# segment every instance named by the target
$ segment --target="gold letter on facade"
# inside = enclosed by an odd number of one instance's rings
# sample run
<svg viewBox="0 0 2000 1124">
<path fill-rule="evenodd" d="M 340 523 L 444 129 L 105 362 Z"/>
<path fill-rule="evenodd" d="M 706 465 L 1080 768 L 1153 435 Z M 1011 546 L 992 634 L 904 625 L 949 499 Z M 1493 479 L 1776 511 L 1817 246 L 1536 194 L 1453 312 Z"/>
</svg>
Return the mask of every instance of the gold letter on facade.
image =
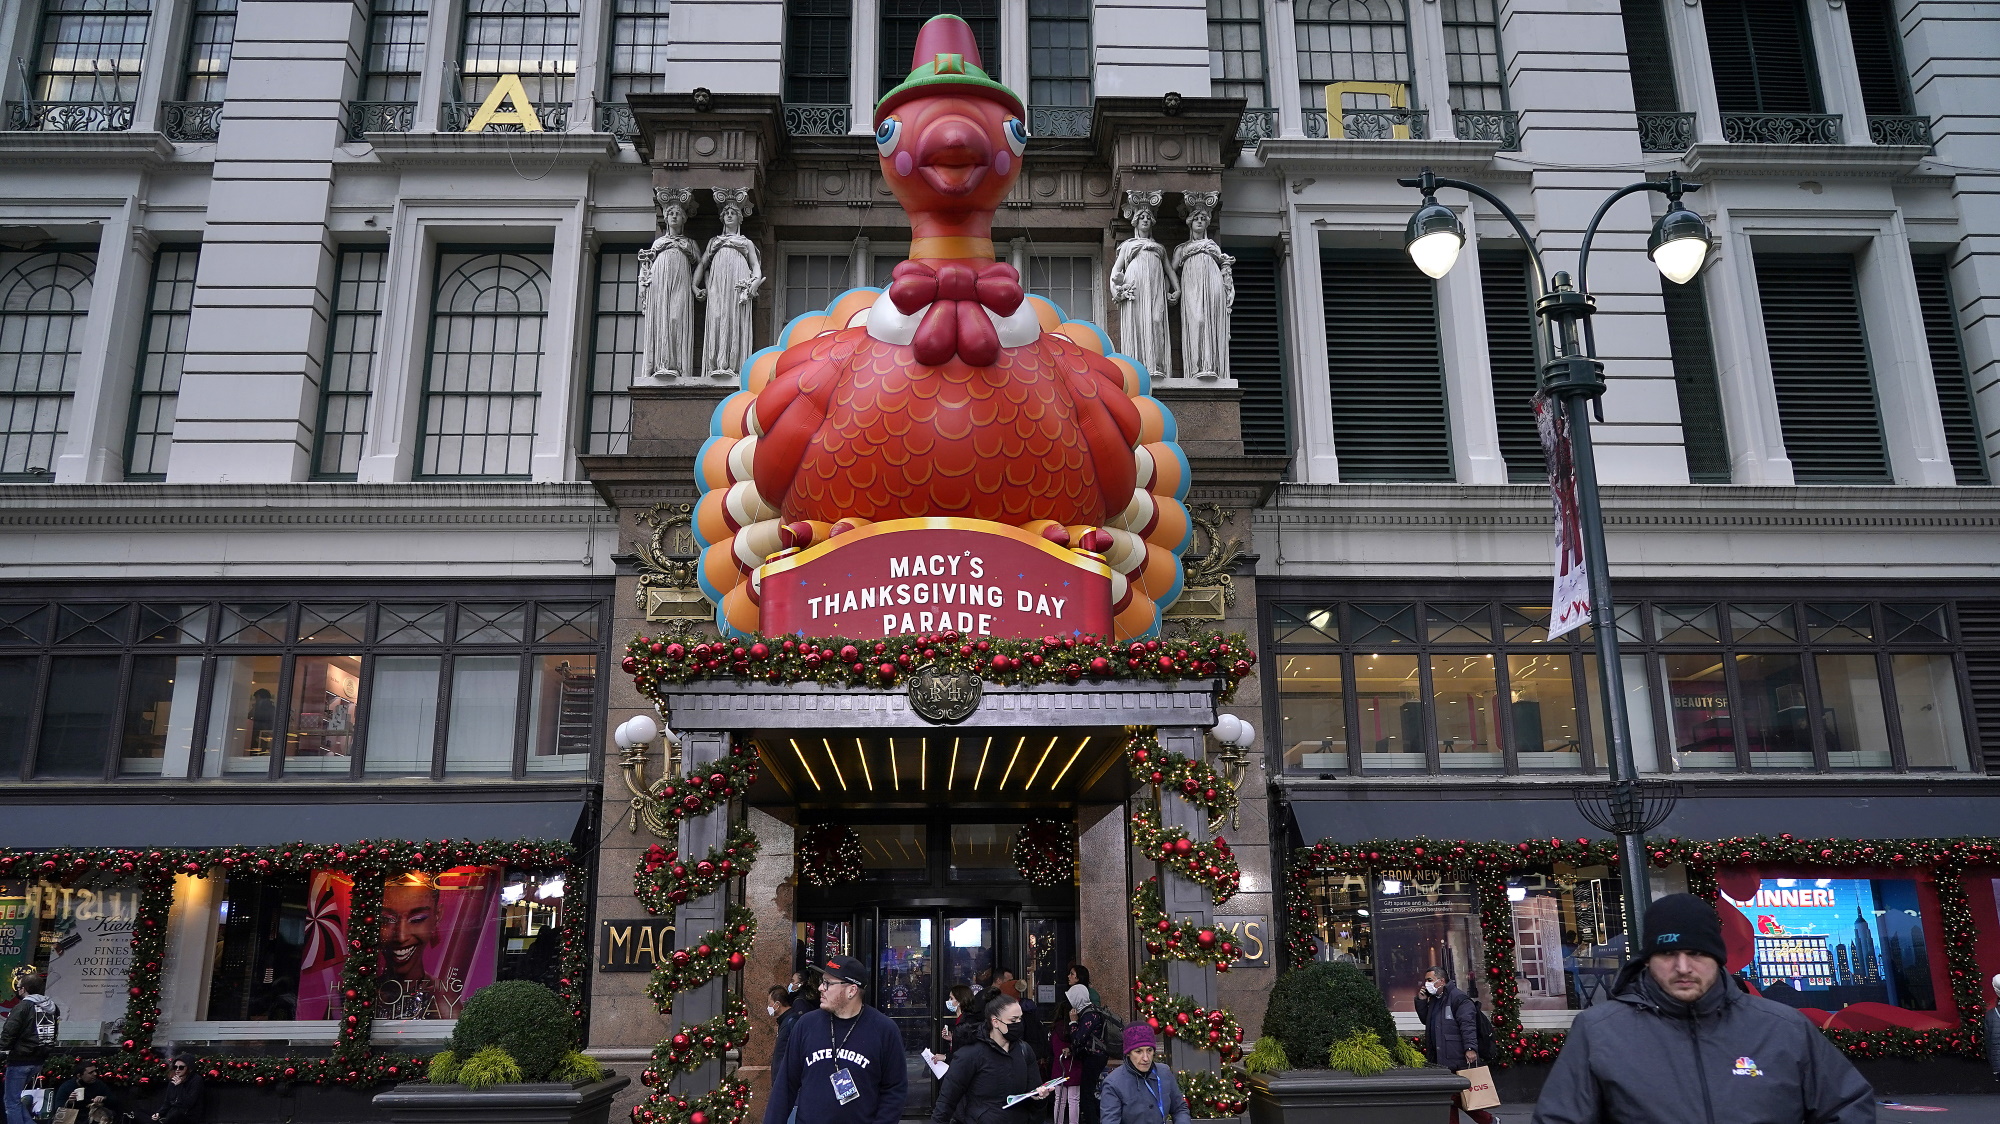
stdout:
<svg viewBox="0 0 2000 1124">
<path fill-rule="evenodd" d="M 494 124 L 518 124 L 526 131 L 544 131 L 534 107 L 529 100 L 519 76 L 515 74 L 501 75 L 464 131 L 479 132 Z M 500 108 L 503 103 L 511 104 L 512 108 L 504 110 Z"/>
</svg>

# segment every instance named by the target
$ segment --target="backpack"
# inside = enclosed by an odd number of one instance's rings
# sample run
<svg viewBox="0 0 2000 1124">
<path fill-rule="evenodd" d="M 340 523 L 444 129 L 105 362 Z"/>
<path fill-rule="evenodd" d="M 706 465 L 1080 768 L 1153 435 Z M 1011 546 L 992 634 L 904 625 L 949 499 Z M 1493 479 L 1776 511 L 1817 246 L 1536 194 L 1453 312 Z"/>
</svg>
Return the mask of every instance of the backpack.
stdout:
<svg viewBox="0 0 2000 1124">
<path fill-rule="evenodd" d="M 43 1048 L 55 1046 L 58 1037 L 60 1013 L 57 1005 L 52 999 L 39 1003 L 28 1000 L 34 1007 L 32 1018 L 32 1032 L 36 1043 Z"/>
<path fill-rule="evenodd" d="M 1490 1064 L 1495 1056 L 1493 1026 L 1487 1012 L 1475 1002 L 1473 1004 L 1476 1017 L 1476 1049 L 1482 1065 Z"/>
<path fill-rule="evenodd" d="M 1118 1057 L 1123 1055 L 1123 1036 L 1125 1025 L 1123 1021 L 1106 1009 L 1095 1004 L 1086 1005 L 1085 1010 L 1095 1012 L 1099 1020 L 1094 1040 L 1086 1045 L 1086 1049 L 1093 1054 L 1108 1057 Z"/>
</svg>

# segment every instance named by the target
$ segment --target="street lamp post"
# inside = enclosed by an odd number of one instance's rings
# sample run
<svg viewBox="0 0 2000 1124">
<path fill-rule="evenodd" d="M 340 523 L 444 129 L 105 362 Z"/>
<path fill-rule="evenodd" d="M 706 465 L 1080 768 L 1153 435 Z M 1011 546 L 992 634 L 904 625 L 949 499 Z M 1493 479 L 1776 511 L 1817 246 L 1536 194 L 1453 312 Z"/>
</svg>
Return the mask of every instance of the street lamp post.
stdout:
<svg viewBox="0 0 2000 1124">
<path fill-rule="evenodd" d="M 1610 742 L 1610 786 L 1578 789 L 1577 806 L 1594 825 L 1619 837 L 1629 948 L 1635 955 L 1642 948 L 1649 862 L 1643 835 L 1665 820 L 1675 801 L 1670 785 L 1641 785 L 1633 753 L 1615 609 L 1612 597 L 1591 425 L 1606 387 L 1590 321 L 1596 306 L 1586 287 L 1591 246 L 1600 223 L 1614 202 L 1636 192 L 1657 191 L 1669 197 L 1668 212 L 1655 224 L 1648 246 L 1649 256 L 1668 279 L 1682 285 L 1698 273 L 1712 244 L 1705 222 L 1680 202 L 1683 192 L 1701 189 L 1672 173 L 1665 181 L 1644 181 L 1621 188 L 1605 199 L 1585 229 L 1579 249 L 1575 284 L 1567 272 L 1547 273 L 1537 242 L 1507 203 L 1474 183 L 1435 176 L 1427 167 L 1420 176 L 1398 179 L 1400 185 L 1420 189 L 1424 201 L 1407 226 L 1406 247 L 1420 269 L 1435 280 L 1449 272 L 1466 240 L 1458 215 L 1435 200 L 1437 188 L 1458 188 L 1487 201 L 1513 226 L 1529 250 L 1536 284 L 1535 311 L 1541 323 L 1535 341 L 1542 393 L 1560 404 L 1572 445 L 1578 512 L 1605 722 Z"/>
</svg>

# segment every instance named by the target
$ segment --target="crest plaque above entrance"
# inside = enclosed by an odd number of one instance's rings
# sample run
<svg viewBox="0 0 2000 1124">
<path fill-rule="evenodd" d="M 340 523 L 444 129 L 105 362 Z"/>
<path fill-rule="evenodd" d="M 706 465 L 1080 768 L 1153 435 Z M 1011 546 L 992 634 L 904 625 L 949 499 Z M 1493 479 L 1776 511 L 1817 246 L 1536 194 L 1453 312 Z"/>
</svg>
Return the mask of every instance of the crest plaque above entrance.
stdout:
<svg viewBox="0 0 2000 1124">
<path fill-rule="evenodd" d="M 978 675 L 968 670 L 955 671 L 938 668 L 934 665 L 923 665 L 912 674 L 907 690 L 911 710 L 928 721 L 941 724 L 955 723 L 969 716 L 977 709 L 983 694 L 983 683 Z"/>
</svg>

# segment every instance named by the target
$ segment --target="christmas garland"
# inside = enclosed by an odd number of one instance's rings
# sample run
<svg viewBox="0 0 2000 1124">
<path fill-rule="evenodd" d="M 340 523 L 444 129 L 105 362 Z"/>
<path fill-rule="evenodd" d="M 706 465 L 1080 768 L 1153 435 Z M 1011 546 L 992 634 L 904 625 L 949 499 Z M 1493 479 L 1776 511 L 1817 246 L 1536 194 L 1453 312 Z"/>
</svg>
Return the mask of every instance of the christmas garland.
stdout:
<svg viewBox="0 0 2000 1124">
<path fill-rule="evenodd" d="M 739 996 L 729 996 L 723 1013 L 701 1023 L 685 1026 L 655 1048 L 649 1070 L 657 1081 L 662 1077 L 670 1081 L 674 1077 L 694 1072 L 709 1061 L 721 1058 L 730 1050 L 740 1050 L 749 1040 L 750 1020 L 747 1006 Z"/>
<path fill-rule="evenodd" d="M 704 679 L 759 681 L 771 684 L 812 683 L 844 687 L 893 687 L 915 668 L 930 664 L 945 672 L 971 671 L 997 686 L 1018 686 L 1095 681 L 1173 681 L 1219 677 L 1225 684 L 1220 699 L 1227 702 L 1239 682 L 1253 670 L 1255 658 L 1243 636 L 1202 633 L 1182 639 L 1115 642 L 1088 635 L 1021 640 L 977 638 L 947 631 L 870 640 L 841 638 L 752 638 L 742 641 L 724 639 L 690 643 L 639 636 L 629 643 L 621 665 L 643 694 L 653 696 L 661 684 L 681 684 Z"/>
<path fill-rule="evenodd" d="M 139 895 L 131 939 L 131 963 L 127 975 L 127 1007 L 116 1052 L 94 1059 L 109 1082 L 147 1090 L 168 1078 L 165 1060 L 151 1052 L 159 1018 L 168 919 L 175 875 L 199 876 L 217 868 L 225 875 L 306 876 L 329 869 L 352 879 L 346 928 L 347 956 L 339 981 L 341 1014 L 332 1057 L 197 1057 L 195 1066 L 216 1083 L 254 1085 L 295 1084 L 367 1087 L 420 1074 L 423 1060 L 410 1054 L 377 1051 L 372 1044 L 378 918 L 384 879 L 408 871 L 480 866 L 570 870 L 578 857 L 568 842 L 368 840 L 346 845 L 296 843 L 258 847 L 184 848 L 60 848 L 37 851 L 0 851 L 0 878 L 26 878 L 62 883 L 101 877 L 138 882 Z M 585 957 L 583 909 L 565 911 L 558 992 L 580 1018 Z M 54 1078 L 76 1074 L 80 1059 L 58 1054 L 45 1069 Z"/>
<path fill-rule="evenodd" d="M 656 809 L 668 818 L 693 818 L 746 792 L 756 781 L 757 756 L 750 747 L 741 743 L 733 743 L 727 756 L 705 767 L 699 775 L 691 773 L 677 779 L 670 778 L 649 796 Z"/>
<path fill-rule="evenodd" d="M 1133 984 L 1135 1014 L 1161 1034 L 1186 1040 L 1198 1048 L 1218 1051 L 1227 1063 L 1241 1058 L 1242 1029 L 1234 1014 L 1224 1009 L 1203 1008 L 1188 997 L 1169 992 L 1164 962 L 1156 959 L 1143 966 Z"/>
<path fill-rule="evenodd" d="M 756 926 L 754 914 L 745 907 L 733 904 L 728 908 L 724 926 L 701 935 L 692 948 L 678 949 L 652 973 L 647 992 L 665 1013 L 670 1013 L 673 995 L 693 988 L 728 971 L 741 971 L 751 948 Z"/>
<path fill-rule="evenodd" d="M 1205 762 L 1164 750 L 1151 729 L 1140 729 L 1128 739 L 1125 749 L 1128 765 L 1134 777 L 1157 788 L 1171 789 L 1183 799 L 1203 810 L 1212 822 L 1233 812 L 1239 803 L 1237 791 Z"/>
<path fill-rule="evenodd" d="M 678 905 L 717 889 L 730 879 L 747 872 L 761 845 L 747 825 L 740 824 L 732 828 L 722 847 L 711 847 L 704 857 L 691 864 L 680 861 L 678 850 L 666 849 L 657 844 L 650 847 L 634 872 L 634 896 L 653 914 L 670 916 Z"/>
<path fill-rule="evenodd" d="M 798 844 L 799 874 L 806 882 L 817 887 L 829 887 L 859 880 L 863 877 L 865 856 L 856 833 L 845 824 L 823 823 L 810 826 L 803 833 Z"/>
<path fill-rule="evenodd" d="M 1034 885 L 1048 887 L 1075 885 L 1078 851 L 1074 826 L 1070 821 L 1038 817 L 1027 822 L 1018 833 L 1011 848 L 1011 856 L 1022 878 Z"/>
<path fill-rule="evenodd" d="M 1941 1029 L 1821 1030 L 1851 1058 L 1977 1055 L 1981 1040 L 1980 976 L 1975 955 L 1977 930 L 1962 878 L 1970 868 L 2000 866 L 2000 838 L 1870 839 L 1806 839 L 1784 834 L 1711 840 L 1654 839 L 1647 846 L 1654 866 L 1684 865 L 1690 891 L 1713 902 L 1720 896 L 1718 873 L 1721 867 L 1787 865 L 1812 868 L 1901 867 L 1931 870 L 1943 928 L 1942 942 L 1952 1002 L 1961 1026 Z M 1442 841 L 1418 838 L 1346 844 L 1324 841 L 1296 852 L 1288 877 L 1285 946 L 1289 964 L 1307 963 L 1315 956 L 1314 911 L 1305 882 L 1309 874 L 1325 871 L 1371 874 L 1381 869 L 1424 869 L 1472 881 L 1477 890 L 1497 1053 L 1496 1065 L 1550 1061 L 1559 1053 L 1565 1036 L 1561 1031 L 1528 1031 L 1521 1027 L 1518 987 L 1510 967 L 1514 957 L 1512 910 L 1505 893 L 1507 874 L 1559 862 L 1580 866 L 1620 864 L 1615 841 L 1550 839 L 1515 842 Z"/>
<path fill-rule="evenodd" d="M 1151 861 L 1166 864 L 1181 876 L 1210 888 L 1214 905 L 1222 905 L 1239 891 L 1241 880 L 1240 866 L 1227 841 L 1218 835 L 1207 843 L 1195 843 L 1183 827 L 1164 827 L 1158 805 L 1147 805 L 1132 816 L 1132 832 L 1134 843 Z"/>
<path fill-rule="evenodd" d="M 1134 887 L 1130 911 L 1149 954 L 1209 966 L 1220 972 L 1227 972 L 1239 951 L 1223 930 L 1171 919 L 1164 911 L 1162 892 L 1156 876 Z"/>
</svg>

